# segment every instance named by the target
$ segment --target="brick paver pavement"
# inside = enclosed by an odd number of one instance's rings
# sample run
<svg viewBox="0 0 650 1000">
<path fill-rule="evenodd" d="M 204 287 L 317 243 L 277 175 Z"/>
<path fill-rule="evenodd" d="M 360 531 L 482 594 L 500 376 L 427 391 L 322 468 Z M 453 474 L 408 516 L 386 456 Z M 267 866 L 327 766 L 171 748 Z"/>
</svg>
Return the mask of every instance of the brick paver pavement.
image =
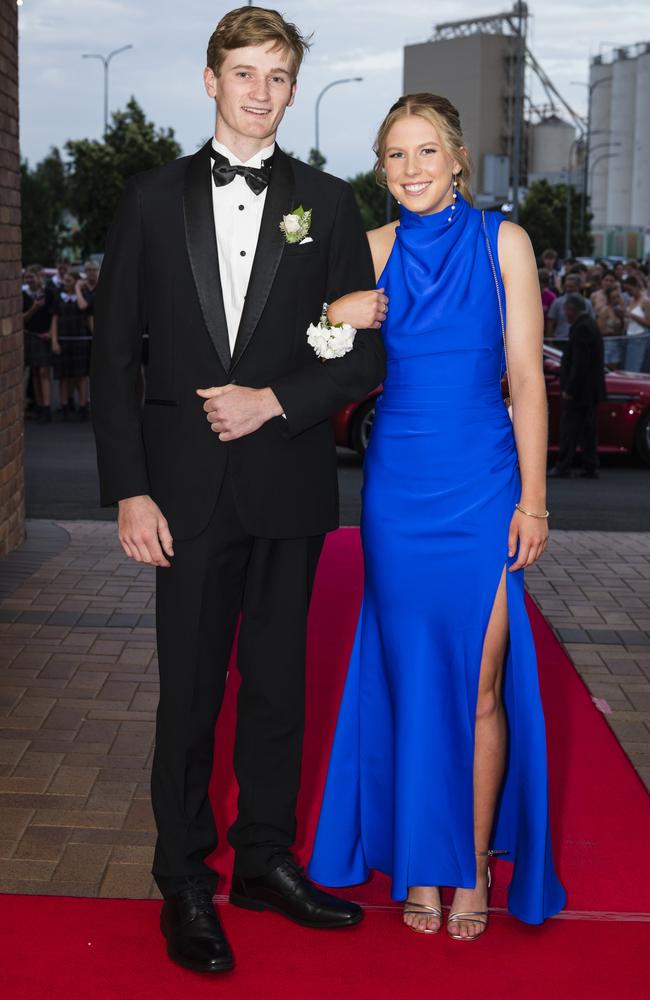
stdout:
<svg viewBox="0 0 650 1000">
<path fill-rule="evenodd" d="M 112 522 L 32 522 L 28 526 L 28 542 L 0 564 L 0 891 L 97 896 L 136 897 L 158 896 L 150 874 L 154 826 L 149 800 L 149 782 L 157 689 L 154 625 L 154 570 L 128 561 L 119 551 Z M 557 633 L 641 776 L 650 782 L 650 534 L 557 531 L 543 561 L 528 574 L 528 587 Z"/>
</svg>

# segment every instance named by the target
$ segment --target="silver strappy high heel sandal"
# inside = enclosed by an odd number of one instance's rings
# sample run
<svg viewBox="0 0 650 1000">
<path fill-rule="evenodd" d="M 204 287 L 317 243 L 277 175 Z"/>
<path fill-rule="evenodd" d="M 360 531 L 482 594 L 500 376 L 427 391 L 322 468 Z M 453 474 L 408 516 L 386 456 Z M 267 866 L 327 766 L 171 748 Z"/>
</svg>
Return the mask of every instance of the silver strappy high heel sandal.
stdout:
<svg viewBox="0 0 650 1000">
<path fill-rule="evenodd" d="M 488 910 L 484 911 L 462 911 L 450 912 L 447 921 L 447 931 L 449 935 L 453 940 L 464 941 L 475 941 L 482 935 L 487 927 L 488 921 Z M 449 926 L 462 921 L 479 924 L 481 928 L 477 933 L 471 936 L 463 936 L 459 934 L 455 934 L 450 931 Z M 508 850 L 490 850 L 483 852 L 475 852 L 478 857 L 490 857 L 508 854 Z M 492 883 L 490 867 L 488 865 L 487 872 L 487 886 L 489 891 Z"/>
<path fill-rule="evenodd" d="M 411 915 L 415 915 L 427 917 L 436 917 L 442 922 L 442 909 L 437 907 L 407 899 L 403 911 L 403 916 Z M 416 933 L 429 934 L 437 934 L 441 928 L 435 930 L 426 928 L 420 929 L 408 924 L 406 926 Z"/>
</svg>

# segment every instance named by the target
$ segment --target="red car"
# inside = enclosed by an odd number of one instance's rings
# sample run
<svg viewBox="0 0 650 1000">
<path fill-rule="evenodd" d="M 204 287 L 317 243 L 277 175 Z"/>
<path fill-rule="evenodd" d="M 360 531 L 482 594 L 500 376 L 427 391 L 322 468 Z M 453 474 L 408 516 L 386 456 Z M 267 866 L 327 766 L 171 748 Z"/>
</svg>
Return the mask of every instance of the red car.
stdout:
<svg viewBox="0 0 650 1000">
<path fill-rule="evenodd" d="M 606 380 L 608 399 L 600 404 L 598 418 L 598 446 L 601 453 L 636 453 L 646 465 L 650 466 L 650 374 L 606 370 Z M 375 397 L 382 391 L 381 386 L 362 401 L 350 404 L 340 410 L 332 420 L 337 445 L 351 448 L 363 456 L 369 440 L 374 415 Z M 544 373 L 549 405 L 549 451 L 558 450 L 559 421 L 561 402 L 559 379 L 562 351 L 544 344 Z"/>
</svg>

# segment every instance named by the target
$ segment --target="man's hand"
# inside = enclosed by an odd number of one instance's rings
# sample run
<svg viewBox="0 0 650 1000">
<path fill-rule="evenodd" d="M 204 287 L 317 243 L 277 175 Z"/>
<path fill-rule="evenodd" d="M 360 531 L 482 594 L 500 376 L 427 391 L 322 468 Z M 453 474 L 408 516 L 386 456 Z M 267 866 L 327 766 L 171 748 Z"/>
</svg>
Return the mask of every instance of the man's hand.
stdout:
<svg viewBox="0 0 650 1000">
<path fill-rule="evenodd" d="M 118 527 L 118 536 L 123 549 L 127 556 L 138 562 L 169 568 L 171 564 L 165 556 L 173 556 L 173 541 L 167 522 L 159 508 L 149 496 L 143 495 L 119 500 Z"/>
<path fill-rule="evenodd" d="M 229 384 L 224 386 L 196 390 L 198 395 L 205 400 L 204 407 L 212 431 L 218 434 L 221 441 L 235 440 L 254 432 L 270 419 L 282 415 L 282 408 L 271 388 L 255 389 Z"/>
</svg>

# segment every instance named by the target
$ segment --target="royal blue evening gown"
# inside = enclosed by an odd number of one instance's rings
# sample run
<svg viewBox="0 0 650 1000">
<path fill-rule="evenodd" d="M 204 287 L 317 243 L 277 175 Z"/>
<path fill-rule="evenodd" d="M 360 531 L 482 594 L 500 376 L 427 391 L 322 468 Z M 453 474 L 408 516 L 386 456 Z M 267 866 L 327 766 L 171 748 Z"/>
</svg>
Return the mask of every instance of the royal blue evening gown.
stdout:
<svg viewBox="0 0 650 1000">
<path fill-rule="evenodd" d="M 512 426 L 501 395 L 504 354 L 496 291 L 478 210 L 458 196 L 457 207 L 423 217 L 402 208 L 392 252 L 379 282 L 391 301 L 383 331 L 389 364 L 365 462 L 362 527 L 365 573 L 364 596 L 335 736 L 309 875 L 327 887 L 359 884 L 375 869 L 391 876 L 393 899 L 405 900 L 410 886 L 475 886 L 476 876 L 473 831 L 473 756 L 478 681 L 485 634 L 503 569 L 513 562 L 507 555 L 508 529 L 521 486 Z M 537 923 L 564 907 L 565 894 L 554 870 L 550 845 L 545 730 L 531 630 L 524 602 L 524 578 L 522 570 L 506 574 L 510 637 L 504 671 L 503 694 L 508 726 L 507 767 L 493 828 L 492 847 L 506 850 L 514 864 L 508 898 L 509 911 L 526 922 Z M 497 270 L 497 235 L 502 216 L 490 212 L 485 219 Z"/>
</svg>

